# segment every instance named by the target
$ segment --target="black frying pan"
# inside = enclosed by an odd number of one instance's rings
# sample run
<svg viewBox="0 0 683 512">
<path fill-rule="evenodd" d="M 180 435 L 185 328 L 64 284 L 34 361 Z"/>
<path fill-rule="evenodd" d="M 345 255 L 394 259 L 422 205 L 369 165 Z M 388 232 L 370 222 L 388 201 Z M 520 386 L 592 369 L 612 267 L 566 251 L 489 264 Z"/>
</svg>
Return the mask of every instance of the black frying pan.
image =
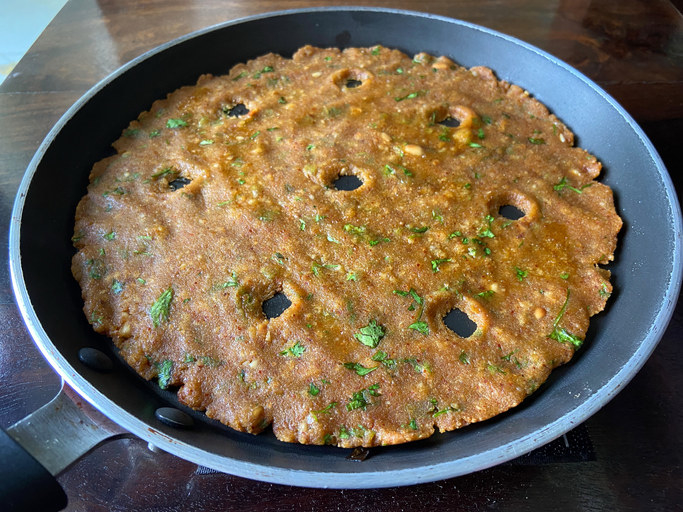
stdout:
<svg viewBox="0 0 683 512">
<path fill-rule="evenodd" d="M 27 170 L 14 207 L 10 236 L 10 260 L 14 292 L 26 323 L 40 350 L 66 381 L 99 410 L 127 430 L 169 452 L 202 465 L 239 476 L 283 484 L 343 488 L 381 487 L 422 483 L 473 472 L 519 456 L 567 432 L 606 404 L 637 372 L 654 349 L 669 320 L 678 295 L 681 278 L 681 216 L 673 186 L 656 151 L 636 123 L 612 98 L 581 74 L 546 53 L 510 37 L 463 22 L 432 15 L 368 8 L 332 8 L 281 12 L 230 22 L 185 36 L 137 58 L 98 84 L 71 108 L 48 135 Z M 556 371 L 539 391 L 518 408 L 483 423 L 407 445 L 374 449 L 371 457 L 361 464 L 347 460 L 347 451 L 332 447 L 303 446 L 281 443 L 268 433 L 256 437 L 232 431 L 178 405 L 174 395 L 144 381 L 120 362 L 110 342 L 94 333 L 83 315 L 79 288 L 70 273 L 74 209 L 86 189 L 91 164 L 109 153 L 109 146 L 136 115 L 177 87 L 195 82 L 200 73 L 226 73 L 234 64 L 272 51 L 288 56 L 304 44 L 336 47 L 383 45 L 413 54 L 421 51 L 450 57 L 463 66 L 486 65 L 500 77 L 529 90 L 576 133 L 578 143 L 604 163 L 602 181 L 615 190 L 617 208 L 625 223 L 615 263 L 611 267 L 615 289 L 607 311 L 593 318 L 585 345 L 571 364 Z M 195 417 L 193 428 L 179 429 L 161 422 L 154 411 L 169 404 Z M 83 347 L 98 347 L 114 362 L 111 371 L 93 370 L 78 359 Z"/>
</svg>

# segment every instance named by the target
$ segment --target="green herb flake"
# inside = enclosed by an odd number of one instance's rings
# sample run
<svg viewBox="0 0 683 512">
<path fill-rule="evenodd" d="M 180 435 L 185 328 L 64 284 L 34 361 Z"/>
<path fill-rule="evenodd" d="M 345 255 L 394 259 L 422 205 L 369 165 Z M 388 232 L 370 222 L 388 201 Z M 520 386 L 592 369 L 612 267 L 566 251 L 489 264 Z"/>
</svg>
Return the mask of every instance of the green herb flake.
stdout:
<svg viewBox="0 0 683 512">
<path fill-rule="evenodd" d="M 522 282 L 527 276 L 529 272 L 518 267 L 514 267 L 515 273 L 518 280 L 518 281 Z"/>
<path fill-rule="evenodd" d="M 161 363 L 157 363 L 156 365 L 158 373 L 158 384 L 161 389 L 167 389 L 170 383 L 174 364 L 172 360 L 165 360 Z"/>
<path fill-rule="evenodd" d="M 319 410 L 311 411 L 310 413 L 314 419 L 315 420 L 317 421 L 317 416 L 323 414 L 331 414 L 331 410 L 339 404 L 336 402 L 332 402 L 329 404 L 324 408 Z"/>
<path fill-rule="evenodd" d="M 396 102 L 400 102 L 405 100 L 408 99 L 413 99 L 417 97 L 418 97 L 419 93 L 417 92 L 413 92 L 401 97 L 396 97 L 394 98 Z"/>
<path fill-rule="evenodd" d="M 320 392 L 320 388 L 315 385 L 316 384 L 312 382 L 309 384 L 308 393 L 311 396 L 317 396 Z"/>
<path fill-rule="evenodd" d="M 188 124 L 185 120 L 178 118 L 171 118 L 167 120 L 166 127 L 168 128 L 175 129 L 185 127 L 189 126 L 188 125 Z"/>
<path fill-rule="evenodd" d="M 470 362 L 469 355 L 464 351 L 462 351 L 459 357 L 459 361 L 463 364 L 470 364 Z"/>
<path fill-rule="evenodd" d="M 115 239 L 116 237 L 116 233 L 113 231 L 111 231 L 102 236 L 104 237 L 103 238 L 110 241 Z"/>
<path fill-rule="evenodd" d="M 486 215 L 485 219 L 486 225 L 478 232 L 479 236 L 483 237 L 494 238 L 495 236 L 493 232 L 491 230 L 491 226 L 494 220 L 494 217 L 490 215 Z"/>
<path fill-rule="evenodd" d="M 205 139 L 199 142 L 199 146 L 206 146 L 214 144 L 214 140 L 212 139 Z"/>
<path fill-rule="evenodd" d="M 122 283 L 116 279 L 113 279 L 111 286 L 111 289 L 113 293 L 117 295 L 121 293 L 123 291 L 123 287 L 124 287 Z"/>
<path fill-rule="evenodd" d="M 417 422 L 414 418 L 412 419 L 411 419 L 408 425 L 412 430 L 418 430 L 418 426 Z"/>
<path fill-rule="evenodd" d="M 353 271 L 349 271 L 346 276 L 346 280 L 348 281 L 352 281 L 356 282 L 358 281 L 358 277 L 356 273 Z"/>
<path fill-rule="evenodd" d="M 440 271 L 440 265 L 443 263 L 450 262 L 453 260 L 449 258 L 446 259 L 441 259 L 431 260 L 431 267 L 433 272 L 436 273 Z"/>
<path fill-rule="evenodd" d="M 559 324 L 567 309 L 570 296 L 570 291 L 568 288 L 565 301 L 553 324 L 553 330 L 547 338 L 553 339 L 561 343 L 571 343 L 576 350 L 583 345 L 583 340 L 565 330 L 565 329 L 559 326 Z"/>
<path fill-rule="evenodd" d="M 607 284 L 603 283 L 598 293 L 599 293 L 600 297 L 604 298 L 608 298 L 611 296 L 611 292 L 610 292 L 608 287 Z"/>
<path fill-rule="evenodd" d="M 416 321 L 407 328 L 415 330 L 425 335 L 428 335 L 430 331 L 427 322 L 423 321 Z"/>
<path fill-rule="evenodd" d="M 492 364 L 487 364 L 487 369 L 490 373 L 494 374 L 498 373 L 499 374 L 506 374 L 506 372 L 500 367 L 496 365 Z"/>
<path fill-rule="evenodd" d="M 555 185 L 554 184 L 553 189 L 559 193 L 564 189 L 567 188 L 579 194 L 581 194 L 585 188 L 589 187 L 593 184 L 591 183 L 586 184 L 578 188 L 570 185 L 569 184 L 566 177 L 562 177 L 560 181 Z"/>
<path fill-rule="evenodd" d="M 483 148 L 484 146 L 478 143 L 474 142 L 470 142 L 468 143 L 469 147 L 476 148 Z"/>
<path fill-rule="evenodd" d="M 372 367 L 366 367 L 356 362 L 347 362 L 342 364 L 347 369 L 355 371 L 357 375 L 361 376 L 365 376 L 378 368 L 378 366 Z"/>
<path fill-rule="evenodd" d="M 386 352 L 379 350 L 370 358 L 374 361 L 379 362 L 389 369 L 393 369 L 396 365 L 395 360 L 391 359 Z"/>
<path fill-rule="evenodd" d="M 370 403 L 371 405 L 369 397 L 373 397 L 380 396 L 379 389 L 379 384 L 373 384 L 373 385 L 354 393 L 353 394 L 350 401 L 346 405 L 346 409 L 350 411 L 358 409 L 361 409 L 365 410 Z"/>
<path fill-rule="evenodd" d="M 152 178 L 157 178 L 162 177 L 169 174 L 177 174 L 180 172 L 176 170 L 175 170 L 171 167 L 166 167 L 164 168 L 163 168 L 159 171 L 151 175 Z"/>
<path fill-rule="evenodd" d="M 431 228 L 428 226 L 424 226 L 422 227 L 415 227 L 409 228 L 413 233 L 417 233 L 420 234 L 424 233 Z"/>
<path fill-rule="evenodd" d="M 355 333 L 354 336 L 359 342 L 371 348 L 376 348 L 382 338 L 384 337 L 385 333 L 383 326 L 373 319 L 369 321 L 368 325 L 361 328 L 358 333 Z"/>
<path fill-rule="evenodd" d="M 306 347 L 302 345 L 298 340 L 292 346 L 280 352 L 279 355 L 288 357 L 301 358 L 303 354 L 306 350 Z"/>
<path fill-rule="evenodd" d="M 163 321 L 166 322 L 169 320 L 170 310 L 170 306 L 174 295 L 174 291 L 172 287 L 170 287 L 164 291 L 152 305 L 150 309 L 150 316 L 155 328 L 159 327 Z"/>
<path fill-rule="evenodd" d="M 539 138 L 529 137 L 528 140 L 531 144 L 538 145 L 542 145 L 546 144 L 546 143 L 545 139 L 541 138 Z"/>
</svg>

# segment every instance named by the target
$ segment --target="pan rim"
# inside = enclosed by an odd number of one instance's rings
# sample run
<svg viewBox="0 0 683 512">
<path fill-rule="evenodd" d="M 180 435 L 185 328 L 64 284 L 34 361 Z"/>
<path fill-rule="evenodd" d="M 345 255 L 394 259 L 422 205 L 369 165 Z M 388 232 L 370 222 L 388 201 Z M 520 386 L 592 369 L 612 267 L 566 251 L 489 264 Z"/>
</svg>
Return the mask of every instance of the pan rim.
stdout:
<svg viewBox="0 0 683 512">
<path fill-rule="evenodd" d="M 628 113 L 608 94 L 584 75 L 557 58 L 521 40 L 475 24 L 439 15 L 407 10 L 349 6 L 345 7 L 324 7 L 284 10 L 244 17 L 197 30 L 157 46 L 126 63 L 94 85 L 68 109 L 50 131 L 34 155 L 21 181 L 12 210 L 9 235 L 10 274 L 15 300 L 32 339 L 50 365 L 83 397 L 106 416 L 144 440 L 189 461 L 240 476 L 272 483 L 324 488 L 374 488 L 419 484 L 474 472 L 505 462 L 555 439 L 568 431 L 567 424 L 575 426 L 584 421 L 602 407 L 633 378 L 656 347 L 673 312 L 680 289 L 683 270 L 681 263 L 681 213 L 671 179 L 653 145 Z M 108 84 L 141 62 L 182 42 L 224 28 L 265 18 L 323 12 L 348 12 L 361 11 L 405 15 L 437 20 L 470 28 L 512 43 L 545 58 L 580 80 L 600 95 L 628 122 L 644 146 L 658 171 L 670 203 L 674 236 L 672 256 L 673 269 L 666 292 L 668 298 L 656 315 L 639 347 L 624 366 L 586 401 L 542 428 L 515 440 L 465 458 L 429 465 L 392 470 L 355 472 L 352 467 L 349 472 L 305 471 L 297 469 L 268 466 L 230 458 L 203 450 L 159 431 L 120 407 L 84 378 L 67 361 L 47 335 L 31 303 L 23 274 L 20 250 L 20 229 L 26 195 L 43 156 L 61 130 L 85 104 Z M 372 477 L 381 474 L 381 485 Z"/>
</svg>

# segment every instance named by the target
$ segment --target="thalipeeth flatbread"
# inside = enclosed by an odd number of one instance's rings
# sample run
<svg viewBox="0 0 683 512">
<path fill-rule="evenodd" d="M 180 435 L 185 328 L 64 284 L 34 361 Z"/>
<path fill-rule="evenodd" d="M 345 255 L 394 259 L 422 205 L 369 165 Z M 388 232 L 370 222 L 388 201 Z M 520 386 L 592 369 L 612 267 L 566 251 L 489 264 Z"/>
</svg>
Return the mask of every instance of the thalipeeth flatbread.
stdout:
<svg viewBox="0 0 683 512">
<path fill-rule="evenodd" d="M 378 46 L 343 50 L 303 47 L 290 60 L 271 53 L 235 67 L 225 76 L 201 76 L 196 86 L 182 87 L 141 114 L 114 144 L 117 154 L 94 164 L 87 193 L 77 208 L 72 272 L 82 287 L 85 313 L 96 331 L 110 336 L 127 362 L 146 379 L 157 378 L 161 388 L 176 388 L 180 401 L 238 430 L 257 434 L 269 426 L 282 441 L 350 447 L 400 444 L 490 418 L 520 403 L 581 346 L 591 317 L 602 310 L 612 290 L 608 271 L 598 266 L 612 260 L 621 221 L 614 209 L 612 190 L 596 181 L 602 167 L 595 157 L 574 146 L 572 132 L 523 89 L 498 80 L 487 67 L 463 68 L 444 57 L 414 56 Z M 269 311 L 268 300 L 275 297 L 285 310 Z"/>
</svg>

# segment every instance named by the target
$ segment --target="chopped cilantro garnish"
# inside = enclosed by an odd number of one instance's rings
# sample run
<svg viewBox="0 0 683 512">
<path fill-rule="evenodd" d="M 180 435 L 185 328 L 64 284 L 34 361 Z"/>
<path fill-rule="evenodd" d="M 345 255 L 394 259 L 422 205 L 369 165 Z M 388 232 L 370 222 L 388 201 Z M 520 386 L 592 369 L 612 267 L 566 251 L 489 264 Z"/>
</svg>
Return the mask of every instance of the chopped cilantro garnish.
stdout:
<svg viewBox="0 0 683 512">
<path fill-rule="evenodd" d="M 495 236 L 491 230 L 491 226 L 494 220 L 494 217 L 490 215 L 486 215 L 485 219 L 486 223 L 486 226 L 481 229 L 478 234 L 482 237 L 494 238 Z"/>
<path fill-rule="evenodd" d="M 480 144 L 475 142 L 469 142 L 468 145 L 473 148 L 481 148 L 484 146 Z"/>
<path fill-rule="evenodd" d="M 167 120 L 166 127 L 174 129 L 188 126 L 188 124 L 185 120 L 178 118 L 171 118 Z"/>
<path fill-rule="evenodd" d="M 435 273 L 440 271 L 440 267 L 439 266 L 443 263 L 450 262 L 453 260 L 449 258 L 445 258 L 447 259 L 441 259 L 431 260 L 431 264 L 432 270 Z"/>
<path fill-rule="evenodd" d="M 412 329 L 417 331 L 425 335 L 429 335 L 429 328 L 428 324 L 424 321 L 417 321 L 415 322 L 409 326 L 409 329 Z"/>
<path fill-rule="evenodd" d="M 292 346 L 280 352 L 279 355 L 292 357 L 296 358 L 300 358 L 306 350 L 306 347 L 302 345 L 298 340 Z"/>
<path fill-rule="evenodd" d="M 566 177 L 562 177 L 562 178 L 557 184 L 553 186 L 553 189 L 558 192 L 562 191 L 565 187 L 579 194 L 581 194 L 584 189 L 592 185 L 592 183 L 585 184 L 579 188 L 574 187 L 569 185 Z"/>
<path fill-rule="evenodd" d="M 492 364 L 487 364 L 487 369 L 490 373 L 495 374 L 497 373 L 501 374 L 505 374 L 506 372 L 500 367 L 496 365 Z"/>
<path fill-rule="evenodd" d="M 468 364 L 470 363 L 469 356 L 465 351 L 462 351 L 459 357 L 459 361 L 463 364 Z"/>
<path fill-rule="evenodd" d="M 116 237 L 116 233 L 113 231 L 111 231 L 102 236 L 104 239 L 109 240 L 114 240 Z"/>
<path fill-rule="evenodd" d="M 604 298 L 609 298 L 611 295 L 611 293 L 608 288 L 607 284 L 603 283 L 599 291 L 599 295 Z"/>
<path fill-rule="evenodd" d="M 370 397 L 380 396 L 379 389 L 379 384 L 374 384 L 366 388 L 365 388 L 357 392 L 353 393 L 351 400 L 345 405 L 348 411 L 354 410 L 359 408 L 365 410 L 368 405 L 370 405 Z"/>
<path fill-rule="evenodd" d="M 231 277 L 229 280 L 222 283 L 218 286 L 221 289 L 225 289 L 231 287 L 238 287 L 239 285 L 239 281 L 235 272 L 232 272 Z"/>
<path fill-rule="evenodd" d="M 317 422 L 317 415 L 324 414 L 330 414 L 331 409 L 332 409 L 337 406 L 337 402 L 332 402 L 329 404 L 324 408 L 320 410 L 312 411 L 310 413 Z"/>
<path fill-rule="evenodd" d="M 119 281 L 117 279 L 113 279 L 111 286 L 111 289 L 113 293 L 118 295 L 119 294 L 123 291 L 123 284 Z"/>
<path fill-rule="evenodd" d="M 170 305 L 174 295 L 174 291 L 172 287 L 170 287 L 164 291 L 152 305 L 150 309 L 150 314 L 154 327 L 159 327 L 162 321 L 168 321 L 170 313 Z"/>
<path fill-rule="evenodd" d="M 315 385 L 316 384 L 312 382 L 309 384 L 308 393 L 309 395 L 313 396 L 317 396 L 320 392 L 320 388 Z"/>
<path fill-rule="evenodd" d="M 567 309 L 570 296 L 570 291 L 568 288 L 565 301 L 553 324 L 553 330 L 548 337 L 562 343 L 570 342 L 576 349 L 580 348 L 583 343 L 583 340 L 565 330 L 565 329 L 559 326 L 561 320 Z"/>
<path fill-rule="evenodd" d="M 421 234 L 426 232 L 426 231 L 430 229 L 430 227 L 428 226 L 425 226 L 421 227 L 415 227 L 409 228 L 412 232 Z"/>
<path fill-rule="evenodd" d="M 155 173 L 150 176 L 153 178 L 158 178 L 164 176 L 168 174 L 178 174 L 179 171 L 175 170 L 171 167 L 166 167 Z"/>
<path fill-rule="evenodd" d="M 365 367 L 359 363 L 353 362 L 347 362 L 342 365 L 348 369 L 355 371 L 359 376 L 364 376 L 370 373 L 378 368 L 378 366 L 372 367 Z"/>
<path fill-rule="evenodd" d="M 408 99 L 413 99 L 417 97 L 418 97 L 419 93 L 417 92 L 413 92 L 401 97 L 396 97 L 394 98 L 396 102 L 400 102 L 405 100 Z"/>
<path fill-rule="evenodd" d="M 382 325 L 378 324 L 376 320 L 370 320 L 367 326 L 361 328 L 358 333 L 355 333 L 354 337 L 363 344 L 371 348 L 376 348 L 380 341 L 385 336 L 385 331 Z"/>
<path fill-rule="evenodd" d="M 371 358 L 372 360 L 378 362 L 382 363 L 386 368 L 393 369 L 396 365 L 395 360 L 389 358 L 387 353 L 383 351 L 379 350 Z"/>
<path fill-rule="evenodd" d="M 418 430 L 418 426 L 417 422 L 414 418 L 412 419 L 411 419 L 408 425 L 412 430 Z"/>
<path fill-rule="evenodd" d="M 546 143 L 545 139 L 541 138 L 539 138 L 529 137 L 528 140 L 531 144 L 537 145 L 541 145 L 546 144 Z"/>
<path fill-rule="evenodd" d="M 166 389 L 170 383 L 174 364 L 172 360 L 165 360 L 161 363 L 156 364 L 158 372 L 158 384 L 161 389 Z"/>
<path fill-rule="evenodd" d="M 514 267 L 514 268 L 518 281 L 522 282 L 527 276 L 528 275 L 528 271 L 522 270 L 522 269 L 518 267 Z"/>
</svg>

